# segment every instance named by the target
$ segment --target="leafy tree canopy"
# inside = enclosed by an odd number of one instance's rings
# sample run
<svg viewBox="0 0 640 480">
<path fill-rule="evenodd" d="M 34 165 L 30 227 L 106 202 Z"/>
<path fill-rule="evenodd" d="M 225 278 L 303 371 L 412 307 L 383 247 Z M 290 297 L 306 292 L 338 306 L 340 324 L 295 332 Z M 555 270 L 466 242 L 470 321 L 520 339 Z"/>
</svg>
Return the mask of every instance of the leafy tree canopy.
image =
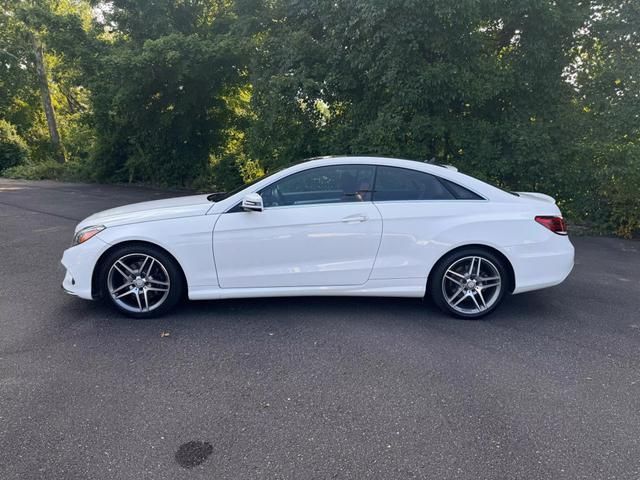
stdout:
<svg viewBox="0 0 640 480">
<path fill-rule="evenodd" d="M 333 154 L 380 154 L 453 163 L 465 171 L 512 189 L 544 191 L 556 197 L 570 218 L 630 237 L 640 229 L 640 201 L 635 193 L 640 182 L 640 3 L 635 0 L 588 0 L 577 2 L 554 2 L 547 0 L 171 0 L 93 0 L 0 0 L 0 117 L 12 123 L 27 142 L 32 163 L 47 160 L 50 143 L 34 70 L 33 35 L 42 42 L 52 100 L 69 164 L 86 177 L 104 181 L 136 181 L 224 190 L 268 171 L 311 156 Z"/>
</svg>

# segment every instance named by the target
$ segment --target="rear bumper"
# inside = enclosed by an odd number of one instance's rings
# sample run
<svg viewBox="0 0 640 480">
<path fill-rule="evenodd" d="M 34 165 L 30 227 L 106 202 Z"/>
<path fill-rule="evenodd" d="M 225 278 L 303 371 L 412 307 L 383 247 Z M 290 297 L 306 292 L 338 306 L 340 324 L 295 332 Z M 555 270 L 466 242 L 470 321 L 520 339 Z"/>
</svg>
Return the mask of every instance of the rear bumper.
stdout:
<svg viewBox="0 0 640 480">
<path fill-rule="evenodd" d="M 66 293 L 86 299 L 93 299 L 92 292 L 92 280 L 94 268 L 101 255 L 108 249 L 110 245 L 100 239 L 97 236 L 83 244 L 72 247 L 64 251 L 61 262 L 66 270 L 62 284 L 62 288 Z"/>
<path fill-rule="evenodd" d="M 562 283 L 568 276 L 573 269 L 575 250 L 568 237 L 553 234 L 546 242 L 509 247 L 508 252 L 515 274 L 515 288 L 513 293 L 520 293 L 550 287 Z"/>
</svg>

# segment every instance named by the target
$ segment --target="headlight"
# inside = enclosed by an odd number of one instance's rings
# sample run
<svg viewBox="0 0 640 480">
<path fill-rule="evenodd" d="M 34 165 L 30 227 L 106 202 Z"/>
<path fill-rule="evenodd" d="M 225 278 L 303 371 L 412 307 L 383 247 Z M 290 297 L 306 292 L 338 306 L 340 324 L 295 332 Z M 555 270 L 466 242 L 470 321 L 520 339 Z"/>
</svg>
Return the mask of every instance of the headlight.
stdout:
<svg viewBox="0 0 640 480">
<path fill-rule="evenodd" d="M 85 242 L 106 228 L 105 226 L 90 226 L 82 229 L 75 234 L 73 240 L 72 246 L 74 246 Z"/>
</svg>

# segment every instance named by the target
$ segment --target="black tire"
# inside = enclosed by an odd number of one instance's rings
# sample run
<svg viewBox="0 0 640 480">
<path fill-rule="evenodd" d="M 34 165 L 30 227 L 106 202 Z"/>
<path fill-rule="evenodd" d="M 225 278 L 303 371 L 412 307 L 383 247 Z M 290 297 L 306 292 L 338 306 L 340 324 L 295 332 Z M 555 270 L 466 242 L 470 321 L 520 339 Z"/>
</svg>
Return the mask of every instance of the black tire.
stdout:
<svg viewBox="0 0 640 480">
<path fill-rule="evenodd" d="M 497 308 L 503 300 L 505 294 L 509 289 L 509 275 L 503 260 L 488 250 L 477 248 L 465 248 L 445 255 L 435 266 L 430 277 L 428 289 L 430 295 L 436 305 L 444 312 L 457 318 L 469 320 L 476 320 L 485 317 Z M 460 274 L 468 275 L 467 266 L 472 258 L 476 258 L 481 270 L 480 275 L 473 274 L 470 278 L 458 278 Z M 495 280 L 482 281 L 486 279 L 494 278 L 498 275 L 500 284 L 498 289 L 490 286 Z M 455 278 L 461 283 L 457 286 L 451 278 Z M 478 311 L 460 311 L 463 310 L 472 310 L 479 306 Z M 457 301 L 461 302 L 455 307 L 451 305 Z M 445 282 L 445 273 L 450 272 Z M 496 271 L 490 276 L 486 273 Z M 485 298 L 490 296 L 490 302 Z M 453 295 L 458 291 L 458 296 Z M 470 285 L 476 286 L 470 289 Z M 466 295 L 466 299 L 460 300 Z"/>
<path fill-rule="evenodd" d="M 184 296 L 186 286 L 182 272 L 176 261 L 162 249 L 145 244 L 129 244 L 116 249 L 109 254 L 100 265 L 99 276 L 99 283 L 102 299 L 118 311 L 123 314 L 133 318 L 151 318 L 161 316 L 176 306 Z M 136 265 L 142 268 L 136 271 Z M 134 282 L 145 282 L 138 285 Z M 134 283 L 128 283 L 132 278 Z M 111 290 L 118 290 L 112 294 Z M 115 296 L 122 296 L 118 300 Z M 158 304 L 153 306 L 155 300 Z"/>
</svg>

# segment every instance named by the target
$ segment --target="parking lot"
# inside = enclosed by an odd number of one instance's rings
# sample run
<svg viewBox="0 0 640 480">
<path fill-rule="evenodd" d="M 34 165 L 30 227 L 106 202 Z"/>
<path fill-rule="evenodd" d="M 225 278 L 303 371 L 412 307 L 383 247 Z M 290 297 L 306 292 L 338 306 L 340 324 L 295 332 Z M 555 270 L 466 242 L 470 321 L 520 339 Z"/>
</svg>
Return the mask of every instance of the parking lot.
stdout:
<svg viewBox="0 0 640 480">
<path fill-rule="evenodd" d="M 311 298 L 191 302 L 160 320 L 136 321 L 122 317 L 100 304 L 65 295 L 59 287 L 64 273 L 59 261 L 63 250 L 69 246 L 75 224 L 90 213 L 118 205 L 176 194 L 141 188 L 0 180 L 0 479 L 412 479 L 640 479 L 640 243 L 609 238 L 573 237 L 577 258 L 573 274 L 560 287 L 511 297 L 485 322 L 456 321 L 440 313 L 430 302 L 411 299 Z"/>
</svg>

